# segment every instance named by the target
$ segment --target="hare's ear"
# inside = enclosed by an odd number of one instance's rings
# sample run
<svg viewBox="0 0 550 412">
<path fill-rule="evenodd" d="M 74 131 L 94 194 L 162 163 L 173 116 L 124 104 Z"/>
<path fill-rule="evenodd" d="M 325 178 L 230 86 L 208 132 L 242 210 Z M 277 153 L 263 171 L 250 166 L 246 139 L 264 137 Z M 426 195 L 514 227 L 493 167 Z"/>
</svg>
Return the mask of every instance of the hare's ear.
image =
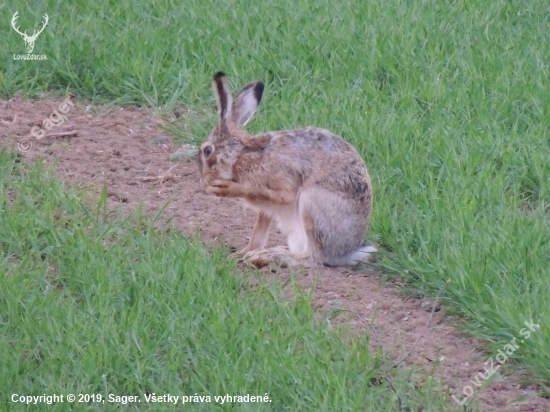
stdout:
<svg viewBox="0 0 550 412">
<path fill-rule="evenodd" d="M 225 73 L 221 72 L 216 73 L 213 80 L 213 87 L 217 100 L 220 123 L 225 124 L 231 119 L 232 113 L 232 98 L 229 89 L 227 79 Z"/>
<path fill-rule="evenodd" d="M 240 127 L 246 125 L 255 113 L 261 100 L 264 89 L 264 84 L 259 81 L 255 81 L 248 84 L 241 90 L 233 102 L 232 113 L 232 120 Z"/>
</svg>

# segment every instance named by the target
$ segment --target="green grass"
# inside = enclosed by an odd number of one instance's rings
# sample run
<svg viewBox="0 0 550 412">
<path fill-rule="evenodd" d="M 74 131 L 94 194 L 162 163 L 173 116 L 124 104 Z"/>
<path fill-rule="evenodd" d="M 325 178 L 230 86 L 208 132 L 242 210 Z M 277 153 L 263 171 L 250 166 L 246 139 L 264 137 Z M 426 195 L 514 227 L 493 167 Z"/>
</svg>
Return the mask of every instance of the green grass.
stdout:
<svg viewBox="0 0 550 412">
<path fill-rule="evenodd" d="M 397 394 L 407 408 L 442 411 L 449 400 L 432 379 L 420 383 L 413 370 L 398 369 L 388 373 L 397 391 L 390 390 L 383 369 L 388 367 L 380 355 L 369 352 L 367 336 L 347 338 L 314 315 L 309 297 L 297 292 L 297 299 L 288 303 L 278 286 L 262 284 L 251 289 L 243 276 L 235 276 L 236 268 L 223 249 L 207 254 L 200 244 L 172 230 L 153 230 L 152 222 L 137 214 L 127 217 L 104 213 L 105 195 L 94 210 L 86 207 L 82 197 L 66 189 L 38 163 L 32 170 L 16 162 L 16 157 L 0 151 L 0 344 L 0 385 L 1 391 L 0 410 L 26 410 L 23 405 L 11 402 L 12 395 L 94 394 L 108 400 L 108 395 L 138 396 L 141 402 L 132 404 L 86 402 L 82 404 L 59 403 L 52 406 L 39 405 L 44 410 L 109 410 L 247 410 L 394 411 L 398 409 Z M 211 402 L 198 403 L 167 408 L 161 404 L 146 404 L 145 393 L 159 395 L 211 396 Z M 221 405 L 214 396 L 235 395 L 268 396 L 270 403 L 232 403 Z"/>
<path fill-rule="evenodd" d="M 194 142 L 202 140 L 214 122 L 213 98 L 210 87 L 211 75 L 221 69 L 227 71 L 234 89 L 255 78 L 267 81 L 265 101 L 250 128 L 251 132 L 314 125 L 331 129 L 356 145 L 369 165 L 375 189 L 375 207 L 370 236 L 389 252 L 381 265 L 393 275 L 407 277 L 412 287 L 431 295 L 450 279 L 443 298 L 452 312 L 468 318 L 465 330 L 486 340 L 488 353 L 494 353 L 519 332 L 525 320 L 534 319 L 542 328 L 520 347 L 501 371 L 511 373 L 516 364 L 528 371 L 532 381 L 550 385 L 550 303 L 548 296 L 550 249 L 550 19 L 550 3 L 545 0 L 499 0 L 488 2 L 401 1 L 367 2 L 358 0 L 328 1 L 284 0 L 279 2 L 229 1 L 187 1 L 185 5 L 171 1 L 123 2 L 38 2 L 31 8 L 19 7 L 21 27 L 35 27 L 45 11 L 51 16 L 49 26 L 38 38 L 34 53 L 48 55 L 48 60 L 40 62 L 14 61 L 12 55 L 24 53 L 24 43 L 8 26 L 0 54 L 0 96 L 9 97 L 19 91 L 32 96 L 49 90 L 68 91 L 92 100 L 171 107 L 180 103 L 192 110 L 181 126 L 184 136 Z M 9 22 L 17 6 L 0 7 L 0 21 Z"/>
</svg>

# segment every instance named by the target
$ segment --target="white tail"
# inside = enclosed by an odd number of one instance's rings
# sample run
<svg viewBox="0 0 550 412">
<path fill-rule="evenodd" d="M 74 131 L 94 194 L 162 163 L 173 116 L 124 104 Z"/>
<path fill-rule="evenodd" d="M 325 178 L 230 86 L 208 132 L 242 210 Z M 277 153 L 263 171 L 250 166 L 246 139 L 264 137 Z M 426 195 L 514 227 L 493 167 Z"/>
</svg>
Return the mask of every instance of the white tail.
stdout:
<svg viewBox="0 0 550 412">
<path fill-rule="evenodd" d="M 34 46 L 34 44 L 39 34 L 43 31 L 49 20 L 48 14 L 44 14 L 44 22 L 42 27 L 37 31 L 35 30 L 33 34 L 29 36 L 24 32 L 19 31 L 19 27 L 16 27 L 16 21 L 18 17 L 18 12 L 17 10 L 12 19 L 11 24 L 13 28 L 17 33 L 21 35 L 26 45 L 26 49 L 28 54 L 32 53 Z"/>
<path fill-rule="evenodd" d="M 348 258 L 348 264 L 354 265 L 362 262 L 365 263 L 369 263 L 372 257 L 370 254 L 378 252 L 377 248 L 372 245 L 365 245 L 349 255 Z"/>
</svg>

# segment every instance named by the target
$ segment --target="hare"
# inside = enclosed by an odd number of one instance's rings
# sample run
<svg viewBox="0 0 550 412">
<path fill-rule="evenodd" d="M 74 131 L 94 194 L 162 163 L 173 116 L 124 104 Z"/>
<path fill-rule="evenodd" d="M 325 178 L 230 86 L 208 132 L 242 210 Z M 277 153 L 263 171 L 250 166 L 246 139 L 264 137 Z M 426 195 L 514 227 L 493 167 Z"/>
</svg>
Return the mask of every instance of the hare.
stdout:
<svg viewBox="0 0 550 412">
<path fill-rule="evenodd" d="M 225 74 L 219 71 L 214 77 L 213 87 L 217 100 L 219 122 L 200 148 L 198 161 L 202 184 L 207 193 L 222 197 L 242 198 L 246 205 L 259 212 L 248 245 L 236 253 L 260 268 L 272 262 L 283 266 L 302 266 L 309 267 L 321 264 L 328 266 L 352 265 L 370 260 L 370 254 L 377 251 L 375 247 L 364 243 L 372 207 L 372 191 L 371 180 L 364 162 L 354 147 L 341 138 L 326 130 L 312 127 L 283 131 L 274 131 L 252 136 L 241 129 L 253 116 L 262 98 L 264 84 L 258 81 L 249 83 L 232 99 Z M 273 218 L 277 222 L 280 230 L 287 238 L 288 247 L 265 248 Z"/>
</svg>

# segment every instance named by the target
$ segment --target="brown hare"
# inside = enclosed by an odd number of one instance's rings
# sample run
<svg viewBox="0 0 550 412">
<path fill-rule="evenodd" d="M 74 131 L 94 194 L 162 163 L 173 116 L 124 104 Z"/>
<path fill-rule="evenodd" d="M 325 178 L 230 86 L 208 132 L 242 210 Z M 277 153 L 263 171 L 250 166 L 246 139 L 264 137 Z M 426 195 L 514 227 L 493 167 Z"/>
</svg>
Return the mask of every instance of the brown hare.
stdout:
<svg viewBox="0 0 550 412">
<path fill-rule="evenodd" d="M 312 266 L 319 264 L 330 266 L 350 265 L 368 261 L 376 247 L 364 243 L 372 207 L 372 190 L 371 181 L 364 162 L 354 147 L 329 131 L 312 127 L 283 131 L 274 131 L 252 136 L 241 129 L 252 118 L 262 98 L 264 84 L 258 81 L 249 83 L 232 99 L 225 74 L 219 71 L 214 77 L 213 86 L 218 106 L 219 122 L 201 146 L 198 161 L 203 186 L 208 193 L 221 197 L 242 198 L 247 206 L 259 211 L 248 246 L 236 253 L 260 268 L 272 262 L 283 266 Z M 273 218 L 277 221 L 280 230 L 287 238 L 288 247 L 265 248 Z"/>
</svg>

